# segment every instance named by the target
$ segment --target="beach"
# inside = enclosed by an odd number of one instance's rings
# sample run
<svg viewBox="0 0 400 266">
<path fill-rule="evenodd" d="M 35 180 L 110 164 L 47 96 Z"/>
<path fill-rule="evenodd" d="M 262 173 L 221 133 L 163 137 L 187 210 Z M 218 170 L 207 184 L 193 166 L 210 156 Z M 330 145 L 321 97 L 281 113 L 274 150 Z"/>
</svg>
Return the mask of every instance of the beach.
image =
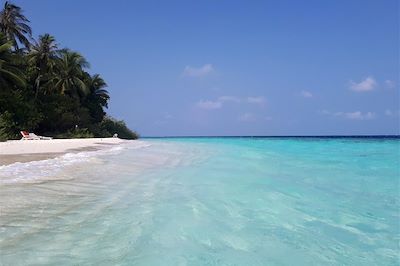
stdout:
<svg viewBox="0 0 400 266">
<path fill-rule="evenodd" d="M 84 139 L 63 139 L 41 140 L 13 140 L 5 142 L 0 142 L 0 165 L 10 164 L 16 162 L 24 162 L 48 159 L 56 157 L 66 153 L 74 153 L 82 151 L 93 151 L 124 143 L 126 140 L 115 138 L 86 138 Z"/>
</svg>

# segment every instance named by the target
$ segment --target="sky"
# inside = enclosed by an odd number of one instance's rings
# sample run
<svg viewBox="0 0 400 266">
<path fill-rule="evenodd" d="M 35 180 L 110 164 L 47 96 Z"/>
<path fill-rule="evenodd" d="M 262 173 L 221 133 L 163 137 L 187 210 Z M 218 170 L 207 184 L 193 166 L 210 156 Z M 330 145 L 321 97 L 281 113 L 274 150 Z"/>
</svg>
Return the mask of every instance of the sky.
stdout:
<svg viewBox="0 0 400 266">
<path fill-rule="evenodd" d="M 399 0 L 345 0 L 327 1 L 315 0 L 235 1 L 229 0 L 171 1 L 98 1 L 15 0 L 31 21 L 34 36 L 51 33 L 60 45 L 82 53 L 91 64 L 90 73 L 100 73 L 106 81 L 111 98 L 107 113 L 124 121 L 143 136 L 211 136 L 264 135 L 356 135 L 399 134 L 400 105 L 399 84 Z"/>
</svg>

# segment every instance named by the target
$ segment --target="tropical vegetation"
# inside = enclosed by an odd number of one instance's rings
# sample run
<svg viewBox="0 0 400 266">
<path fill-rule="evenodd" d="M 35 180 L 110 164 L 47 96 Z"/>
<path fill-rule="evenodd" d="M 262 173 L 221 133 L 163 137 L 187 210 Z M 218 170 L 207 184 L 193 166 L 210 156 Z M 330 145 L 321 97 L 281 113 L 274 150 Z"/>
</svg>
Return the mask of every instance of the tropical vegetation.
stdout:
<svg viewBox="0 0 400 266">
<path fill-rule="evenodd" d="M 21 138 L 18 133 L 22 130 L 34 131 L 39 134 L 57 137 L 109 137 L 117 133 L 119 137 L 133 139 L 139 137 L 136 133 L 128 129 L 123 121 L 118 121 L 106 115 L 105 110 L 110 99 L 106 83 L 99 74 L 90 74 L 88 61 L 78 52 L 65 48 L 60 48 L 53 35 L 47 34 L 40 35 L 35 41 L 28 19 L 24 16 L 21 8 L 9 2 L 5 2 L 4 6 L 0 13 L 0 140 Z"/>
</svg>

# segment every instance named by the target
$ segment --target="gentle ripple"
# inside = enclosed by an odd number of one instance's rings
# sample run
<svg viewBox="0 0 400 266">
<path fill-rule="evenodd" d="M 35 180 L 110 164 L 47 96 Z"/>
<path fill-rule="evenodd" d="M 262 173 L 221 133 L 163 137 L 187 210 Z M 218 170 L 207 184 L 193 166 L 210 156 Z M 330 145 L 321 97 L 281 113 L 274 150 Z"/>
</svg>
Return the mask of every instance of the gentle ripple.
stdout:
<svg viewBox="0 0 400 266">
<path fill-rule="evenodd" d="M 129 144 L 109 150 L 66 155 L 49 160 L 0 167 L 0 265 L 325 265 L 399 265 L 400 213 L 400 140 L 379 139 L 207 138 L 187 139 L 162 139 L 144 140 L 139 148 Z"/>
</svg>

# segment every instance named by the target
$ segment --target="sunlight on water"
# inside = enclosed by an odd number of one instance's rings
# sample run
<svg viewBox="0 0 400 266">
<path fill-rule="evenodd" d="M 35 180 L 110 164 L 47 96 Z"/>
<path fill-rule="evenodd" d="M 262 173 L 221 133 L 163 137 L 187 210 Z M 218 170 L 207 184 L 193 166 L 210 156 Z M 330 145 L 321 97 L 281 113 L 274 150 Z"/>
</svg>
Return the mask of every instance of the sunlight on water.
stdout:
<svg viewBox="0 0 400 266">
<path fill-rule="evenodd" d="M 399 223 L 400 161 L 400 144 L 399 140 L 364 139 L 278 139 L 203 138 L 199 139 L 170 139 L 141 141 L 140 148 L 130 144 L 104 151 L 70 154 L 54 159 L 0 167 L 0 265 L 325 265 L 397 265 L 399 258 L 400 227 Z"/>
</svg>

